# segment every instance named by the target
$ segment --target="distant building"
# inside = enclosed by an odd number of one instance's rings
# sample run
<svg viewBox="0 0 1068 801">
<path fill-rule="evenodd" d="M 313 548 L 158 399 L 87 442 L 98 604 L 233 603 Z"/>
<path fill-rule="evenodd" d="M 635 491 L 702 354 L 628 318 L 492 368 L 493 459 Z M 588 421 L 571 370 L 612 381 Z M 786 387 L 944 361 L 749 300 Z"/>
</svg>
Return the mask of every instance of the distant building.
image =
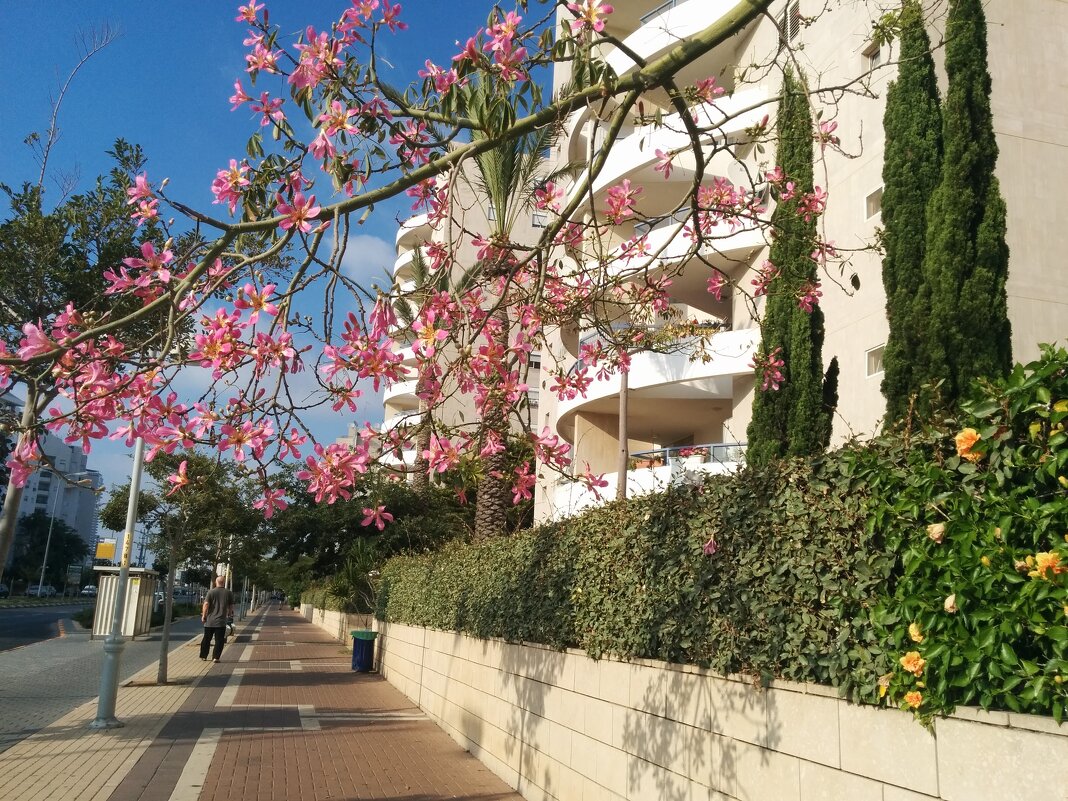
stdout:
<svg viewBox="0 0 1068 801">
<path fill-rule="evenodd" d="M 19 519 L 38 511 L 62 521 L 76 531 L 86 544 L 91 556 L 98 536 L 99 520 L 97 512 L 98 490 L 104 484 L 100 473 L 87 467 L 87 458 L 80 448 L 67 445 L 58 438 L 46 433 L 41 442 L 41 450 L 58 471 L 76 481 L 88 482 L 86 486 L 72 486 L 55 475 L 53 470 L 45 468 L 32 474 L 24 488 L 18 512 Z M 10 411 L 20 415 L 21 401 L 8 394 L 0 398 Z M 0 502 L 6 496 L 7 488 L 6 484 L 0 487 Z"/>
</svg>

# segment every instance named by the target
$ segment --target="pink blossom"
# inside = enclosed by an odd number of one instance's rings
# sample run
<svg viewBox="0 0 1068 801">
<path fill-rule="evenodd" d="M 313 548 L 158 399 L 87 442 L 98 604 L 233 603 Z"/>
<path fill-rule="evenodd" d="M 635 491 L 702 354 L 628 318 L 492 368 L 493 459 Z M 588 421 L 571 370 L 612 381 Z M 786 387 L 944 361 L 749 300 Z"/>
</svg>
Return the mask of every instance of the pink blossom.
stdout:
<svg viewBox="0 0 1068 801">
<path fill-rule="evenodd" d="M 408 28 L 407 24 L 398 20 L 400 14 L 402 9 L 400 3 L 390 6 L 387 0 L 383 7 L 382 23 L 386 25 L 392 33 L 401 30 L 405 30 Z"/>
<path fill-rule="evenodd" d="M 394 516 L 385 510 L 387 508 L 383 505 L 363 508 L 362 512 L 365 516 L 361 522 L 361 526 L 367 527 L 373 523 L 376 528 L 380 531 L 384 530 L 386 524 L 393 521 Z"/>
<path fill-rule="evenodd" d="M 285 218 L 279 223 L 280 228 L 287 230 L 295 227 L 304 234 L 312 230 L 312 219 L 321 212 L 321 208 L 315 205 L 315 195 L 305 198 L 304 193 L 297 191 L 289 204 L 280 198 L 277 207 L 277 212 Z"/>
<path fill-rule="evenodd" d="M 695 89 L 697 96 L 703 101 L 707 103 L 712 103 L 714 99 L 724 94 L 725 90 L 723 87 L 717 85 L 715 75 L 697 82 Z"/>
<path fill-rule="evenodd" d="M 547 209 L 556 212 L 560 212 L 562 204 L 566 197 L 564 189 L 551 181 L 546 181 L 542 186 L 535 190 L 535 206 L 540 209 Z"/>
<path fill-rule="evenodd" d="M 281 98 L 270 98 L 269 93 L 265 91 L 261 93 L 260 97 L 258 102 L 254 102 L 250 107 L 253 113 L 258 113 L 262 115 L 260 123 L 261 127 L 271 124 L 272 122 L 279 123 L 285 119 L 285 113 L 281 110 L 285 100 Z"/>
<path fill-rule="evenodd" d="M 143 200 L 148 199 L 153 197 L 153 191 L 145 173 L 141 173 L 135 177 L 134 185 L 126 190 L 127 198 L 127 205 L 133 205 Z"/>
<path fill-rule="evenodd" d="M 703 554 L 707 556 L 712 556 L 718 551 L 718 545 L 713 535 L 704 545 L 702 549 Z"/>
<path fill-rule="evenodd" d="M 601 0 L 581 0 L 581 2 L 568 2 L 567 8 L 575 14 L 576 18 L 570 22 L 572 34 L 577 34 L 587 29 L 599 33 L 603 32 L 605 25 L 605 17 L 614 12 L 614 7 Z"/>
<path fill-rule="evenodd" d="M 231 214 L 235 211 L 237 202 L 242 198 L 241 190 L 250 184 L 249 179 L 245 176 L 250 168 L 247 164 L 238 164 L 236 160 L 231 159 L 229 169 L 219 170 L 210 188 L 215 196 L 214 203 L 227 203 Z"/>
<path fill-rule="evenodd" d="M 53 351 L 58 348 L 56 343 L 49 339 L 42 329 L 41 324 L 25 323 L 22 327 L 23 337 L 20 341 L 20 347 L 17 353 L 18 357 L 24 361 L 28 361 L 36 357 Z"/>
<path fill-rule="evenodd" d="M 531 490 L 533 489 L 538 478 L 530 472 L 530 464 L 525 462 L 514 470 L 515 477 L 512 490 L 513 494 L 512 499 L 513 504 L 517 504 L 522 500 L 527 500 L 533 497 Z"/>
<path fill-rule="evenodd" d="M 718 302 L 722 301 L 722 295 L 724 288 L 730 287 L 730 281 L 721 273 L 717 271 L 707 280 L 707 290 L 714 298 Z"/>
<path fill-rule="evenodd" d="M 262 510 L 266 519 L 271 519 L 276 511 L 281 511 L 286 509 L 288 505 L 284 499 L 285 491 L 281 489 L 267 489 L 257 500 L 253 502 L 253 508 Z"/>
<path fill-rule="evenodd" d="M 785 379 L 781 371 L 785 361 L 781 358 L 782 347 L 776 347 L 769 355 L 758 354 L 749 366 L 756 370 L 762 382 L 761 391 L 778 390 Z"/>
<path fill-rule="evenodd" d="M 252 0 L 246 4 L 238 7 L 238 15 L 234 20 L 238 22 L 246 22 L 250 24 L 257 24 L 257 12 L 264 7 L 262 3 L 257 4 Z"/>
<path fill-rule="evenodd" d="M 807 313 L 811 313 L 816 305 L 818 305 L 821 296 L 820 285 L 821 284 L 817 281 L 807 283 L 801 287 L 798 299 L 798 307 L 803 311 Z"/>
<path fill-rule="evenodd" d="M 674 154 L 667 153 L 660 149 L 655 149 L 655 155 L 658 161 L 654 167 L 654 171 L 663 173 L 665 180 L 670 178 L 673 167 L 673 163 Z"/>
<path fill-rule="evenodd" d="M 187 474 L 187 468 L 188 464 L 187 460 L 183 460 L 179 465 L 177 473 L 168 476 L 167 481 L 172 485 L 172 489 L 167 494 L 168 497 L 174 494 L 190 484 L 190 479 Z"/>
<path fill-rule="evenodd" d="M 442 473 L 456 466 L 459 462 L 459 451 L 453 443 L 447 438 L 432 434 L 430 440 L 430 448 L 423 451 L 422 457 L 429 462 L 429 469 L 431 473 L 435 472 Z"/>
<path fill-rule="evenodd" d="M 751 282 L 754 287 L 754 297 L 759 297 L 767 294 L 771 283 L 780 273 L 779 269 L 769 260 L 765 260 L 758 272 L 756 277 Z"/>
<path fill-rule="evenodd" d="M 837 127 L 837 121 L 826 121 L 820 123 L 818 132 L 815 138 L 820 145 L 821 151 L 825 150 L 827 145 L 837 146 L 840 142 L 839 137 L 833 134 Z"/>
<path fill-rule="evenodd" d="M 333 100 L 330 106 L 330 110 L 317 117 L 319 122 L 325 123 L 324 133 L 328 136 L 334 136 L 339 133 L 351 134 L 357 132 L 357 127 L 350 119 L 358 116 L 359 112 L 355 109 L 347 107 L 339 101 Z"/>
<path fill-rule="evenodd" d="M 630 179 L 624 179 L 621 183 L 608 189 L 608 199 L 607 216 L 610 221 L 617 224 L 634 215 L 633 206 L 636 199 L 643 191 L 641 187 L 631 187 Z"/>
</svg>

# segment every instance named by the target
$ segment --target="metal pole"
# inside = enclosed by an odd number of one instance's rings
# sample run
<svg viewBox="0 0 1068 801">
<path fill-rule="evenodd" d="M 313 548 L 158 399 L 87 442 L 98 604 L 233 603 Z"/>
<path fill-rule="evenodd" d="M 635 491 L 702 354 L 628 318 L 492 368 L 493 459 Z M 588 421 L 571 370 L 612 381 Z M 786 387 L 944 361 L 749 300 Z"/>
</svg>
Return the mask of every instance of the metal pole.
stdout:
<svg viewBox="0 0 1068 801">
<path fill-rule="evenodd" d="M 120 669 L 120 657 L 125 643 L 122 631 L 122 621 L 124 617 L 131 552 L 137 515 L 144 451 L 144 440 L 137 436 L 134 447 L 134 463 L 132 471 L 127 515 L 118 580 L 112 612 L 111 630 L 103 645 L 104 656 L 98 705 L 97 716 L 88 726 L 93 729 L 107 729 L 125 726 L 115 716 L 115 712 Z"/>
<path fill-rule="evenodd" d="M 57 485 L 55 497 L 53 501 L 43 560 L 38 587 L 37 597 L 40 598 L 43 590 L 47 562 L 51 538 L 53 531 L 56 510 L 60 494 L 63 490 L 62 486 Z"/>
</svg>

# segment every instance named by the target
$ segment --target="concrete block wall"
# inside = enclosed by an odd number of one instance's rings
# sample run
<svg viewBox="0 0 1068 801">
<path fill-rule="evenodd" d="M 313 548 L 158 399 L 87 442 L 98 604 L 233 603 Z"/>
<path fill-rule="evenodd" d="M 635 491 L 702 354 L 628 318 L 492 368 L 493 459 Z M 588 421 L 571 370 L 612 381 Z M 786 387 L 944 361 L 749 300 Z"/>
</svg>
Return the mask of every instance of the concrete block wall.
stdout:
<svg viewBox="0 0 1068 801">
<path fill-rule="evenodd" d="M 1068 762 L 1068 730 L 1048 718 L 965 709 L 926 730 L 905 712 L 850 705 L 829 688 L 778 681 L 764 690 L 738 677 L 723 677 L 692 667 L 649 661 L 592 660 L 581 651 L 558 652 L 538 645 L 521 645 L 408 626 L 381 624 L 378 660 L 382 674 L 462 745 L 526 798 L 538 801 L 838 801 L 1066 801 L 1068 789 L 1062 774 Z"/>
</svg>

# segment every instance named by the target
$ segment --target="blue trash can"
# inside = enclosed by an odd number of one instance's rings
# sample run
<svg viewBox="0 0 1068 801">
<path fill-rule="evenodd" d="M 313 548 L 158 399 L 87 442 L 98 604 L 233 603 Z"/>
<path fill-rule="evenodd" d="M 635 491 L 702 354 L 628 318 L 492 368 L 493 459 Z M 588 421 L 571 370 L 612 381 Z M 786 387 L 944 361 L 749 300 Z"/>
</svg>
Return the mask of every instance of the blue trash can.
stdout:
<svg viewBox="0 0 1068 801">
<path fill-rule="evenodd" d="M 361 672 L 370 672 L 374 665 L 374 651 L 377 632 L 365 630 L 354 630 L 350 632 L 353 639 L 352 671 Z"/>
</svg>

